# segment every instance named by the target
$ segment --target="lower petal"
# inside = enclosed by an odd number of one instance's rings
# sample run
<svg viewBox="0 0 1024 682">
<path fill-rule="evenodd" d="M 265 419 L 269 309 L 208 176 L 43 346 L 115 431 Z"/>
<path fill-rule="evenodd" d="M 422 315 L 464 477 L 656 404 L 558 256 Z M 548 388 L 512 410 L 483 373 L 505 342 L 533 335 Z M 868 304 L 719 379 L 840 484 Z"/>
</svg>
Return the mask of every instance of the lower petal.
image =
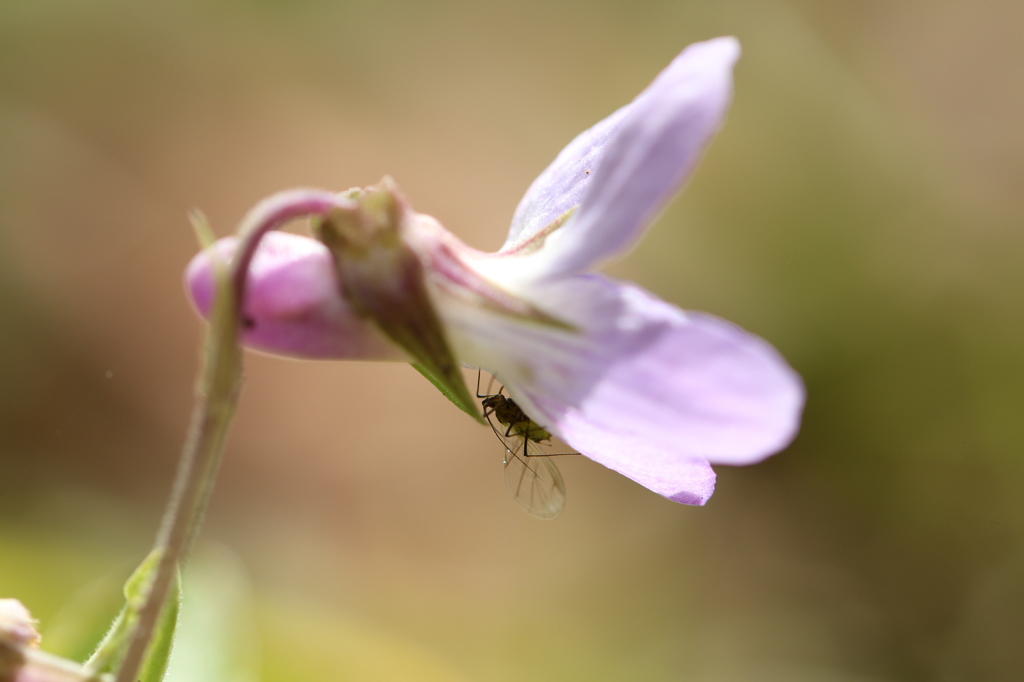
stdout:
<svg viewBox="0 0 1024 682">
<path fill-rule="evenodd" d="M 483 325 L 456 323 L 462 359 L 492 371 L 531 417 L 585 455 L 667 497 L 684 503 L 703 504 L 713 491 L 714 475 L 707 463 L 739 465 L 755 463 L 786 447 L 797 431 L 804 393 L 799 377 L 767 342 L 711 315 L 685 312 L 634 286 L 616 283 L 597 275 L 587 275 L 538 286 L 532 299 L 545 302 L 547 309 L 581 327 L 581 334 L 492 319 Z"/>
</svg>

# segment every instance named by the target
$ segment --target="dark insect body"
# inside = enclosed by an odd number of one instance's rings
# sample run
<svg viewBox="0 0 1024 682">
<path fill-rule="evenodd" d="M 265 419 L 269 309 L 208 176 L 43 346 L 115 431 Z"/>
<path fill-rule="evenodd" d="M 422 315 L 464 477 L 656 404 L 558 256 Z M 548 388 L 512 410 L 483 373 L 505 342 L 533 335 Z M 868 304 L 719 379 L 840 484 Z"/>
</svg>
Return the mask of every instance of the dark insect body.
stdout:
<svg viewBox="0 0 1024 682">
<path fill-rule="evenodd" d="M 477 397 L 481 399 L 484 414 L 496 435 L 505 447 L 504 474 L 506 489 L 514 501 L 527 512 L 536 517 L 550 520 L 558 517 L 564 508 L 565 498 L 565 488 L 563 479 L 556 465 L 550 459 L 553 455 L 539 450 L 539 444 L 546 443 L 551 440 L 551 434 L 527 416 L 514 400 L 502 394 L 503 387 L 495 394 L 480 394 L 478 377 Z"/>
<path fill-rule="evenodd" d="M 531 420 L 523 411 L 514 400 L 499 393 L 484 397 L 482 401 L 482 405 L 485 411 L 485 416 L 492 413 L 499 423 L 507 427 L 504 436 L 509 437 L 517 435 L 534 442 L 549 441 L 551 437 L 550 433 Z"/>
</svg>

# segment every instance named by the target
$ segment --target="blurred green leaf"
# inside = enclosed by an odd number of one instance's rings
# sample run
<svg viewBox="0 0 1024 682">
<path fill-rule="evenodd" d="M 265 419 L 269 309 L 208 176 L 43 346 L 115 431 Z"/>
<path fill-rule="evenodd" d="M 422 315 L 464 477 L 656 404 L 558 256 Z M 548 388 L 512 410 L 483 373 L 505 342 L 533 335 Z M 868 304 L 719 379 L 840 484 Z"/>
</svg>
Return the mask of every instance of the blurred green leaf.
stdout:
<svg viewBox="0 0 1024 682">
<path fill-rule="evenodd" d="M 274 599 L 261 601 L 260 618 L 265 646 L 263 679 L 267 682 L 290 682 L 294 680 L 313 682 L 338 682 L 350 680 L 361 682 L 398 682 L 408 680 L 420 682 L 465 682 L 468 678 L 442 655 L 431 647 L 401 632 L 366 620 L 354 614 L 344 617 L 325 611 L 321 604 L 303 604 L 295 601 Z"/>
<path fill-rule="evenodd" d="M 202 546 L 189 565 L 186 589 L 190 599 L 183 609 L 166 682 L 250 682 L 259 678 L 259 646 L 248 576 L 242 563 L 231 551 L 221 546 Z"/>
</svg>

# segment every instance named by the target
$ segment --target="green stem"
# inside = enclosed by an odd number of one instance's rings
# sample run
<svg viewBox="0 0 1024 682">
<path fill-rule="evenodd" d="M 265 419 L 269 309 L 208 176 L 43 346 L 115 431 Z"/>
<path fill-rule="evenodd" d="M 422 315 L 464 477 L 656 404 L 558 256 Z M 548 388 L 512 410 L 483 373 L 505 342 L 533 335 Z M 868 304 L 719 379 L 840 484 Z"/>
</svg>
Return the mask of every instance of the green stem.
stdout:
<svg viewBox="0 0 1024 682">
<path fill-rule="evenodd" d="M 297 217 L 326 214 L 345 201 L 337 195 L 321 190 L 290 190 L 273 196 L 261 202 L 248 213 L 239 229 L 239 244 L 228 273 L 218 272 L 215 300 L 211 314 L 197 399 L 174 485 L 155 544 L 161 554 L 152 585 L 139 616 L 114 682 L 132 682 L 136 680 L 157 623 L 171 593 L 178 567 L 184 566 L 197 535 L 212 492 L 231 421 L 235 412 L 241 383 L 242 353 L 238 342 L 239 322 L 248 269 L 259 242 L 266 233 Z"/>
</svg>

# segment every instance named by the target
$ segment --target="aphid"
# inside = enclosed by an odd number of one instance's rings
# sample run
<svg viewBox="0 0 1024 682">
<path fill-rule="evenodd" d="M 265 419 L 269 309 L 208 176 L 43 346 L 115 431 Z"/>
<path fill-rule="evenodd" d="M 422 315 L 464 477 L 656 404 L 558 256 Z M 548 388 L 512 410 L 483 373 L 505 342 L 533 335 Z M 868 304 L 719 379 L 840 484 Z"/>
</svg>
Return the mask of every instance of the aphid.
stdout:
<svg viewBox="0 0 1024 682">
<path fill-rule="evenodd" d="M 551 434 L 527 416 L 514 400 L 502 394 L 503 386 L 497 393 L 481 394 L 478 375 L 477 397 L 481 399 L 484 414 L 496 435 L 505 447 L 504 468 L 504 477 L 506 489 L 515 502 L 533 516 L 548 520 L 557 518 L 562 512 L 565 502 L 565 486 L 561 474 L 550 457 L 560 454 L 576 454 L 572 453 L 546 453 L 540 449 L 539 444 L 548 444 Z"/>
</svg>

